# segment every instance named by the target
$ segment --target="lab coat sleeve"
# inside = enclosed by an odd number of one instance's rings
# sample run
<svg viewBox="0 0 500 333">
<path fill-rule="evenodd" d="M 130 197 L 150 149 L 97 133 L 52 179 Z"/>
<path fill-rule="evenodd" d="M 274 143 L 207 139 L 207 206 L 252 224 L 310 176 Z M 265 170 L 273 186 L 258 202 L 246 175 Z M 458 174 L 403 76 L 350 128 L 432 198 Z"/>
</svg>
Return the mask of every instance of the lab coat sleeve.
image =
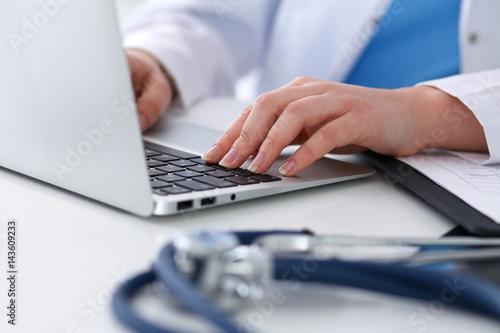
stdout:
<svg viewBox="0 0 500 333">
<path fill-rule="evenodd" d="M 485 134 L 489 151 L 489 159 L 484 159 L 483 164 L 489 164 L 500 163 L 500 69 L 496 69 L 472 73 L 462 74 L 441 79 L 421 83 L 418 85 L 427 85 L 436 87 L 451 95 L 456 97 L 466 105 L 474 114 L 483 127 Z"/>
<path fill-rule="evenodd" d="M 183 105 L 188 106 L 204 96 L 213 95 L 234 95 L 234 85 L 237 79 L 245 74 L 258 62 L 266 43 L 276 8 L 279 4 L 279 0 L 233 0 L 229 1 L 223 0 L 208 1 L 204 0 L 150 0 L 123 26 L 124 44 L 125 48 L 141 49 L 155 56 L 170 73 L 176 82 Z"/>
</svg>

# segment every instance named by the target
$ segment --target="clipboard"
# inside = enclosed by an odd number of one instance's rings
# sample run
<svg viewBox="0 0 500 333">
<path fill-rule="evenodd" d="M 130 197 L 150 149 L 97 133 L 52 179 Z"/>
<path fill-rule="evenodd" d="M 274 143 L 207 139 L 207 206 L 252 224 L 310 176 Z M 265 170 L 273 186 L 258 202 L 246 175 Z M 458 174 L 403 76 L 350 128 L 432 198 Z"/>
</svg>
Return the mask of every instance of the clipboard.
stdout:
<svg viewBox="0 0 500 333">
<path fill-rule="evenodd" d="M 414 193 L 429 204 L 440 211 L 458 225 L 462 227 L 472 235 L 481 236 L 500 236 L 500 225 L 490 218 L 477 210 L 452 193 L 440 186 L 411 166 L 394 158 L 386 156 L 370 151 L 362 153 L 374 166 L 403 186 Z M 403 176 L 401 170 L 405 170 Z"/>
</svg>

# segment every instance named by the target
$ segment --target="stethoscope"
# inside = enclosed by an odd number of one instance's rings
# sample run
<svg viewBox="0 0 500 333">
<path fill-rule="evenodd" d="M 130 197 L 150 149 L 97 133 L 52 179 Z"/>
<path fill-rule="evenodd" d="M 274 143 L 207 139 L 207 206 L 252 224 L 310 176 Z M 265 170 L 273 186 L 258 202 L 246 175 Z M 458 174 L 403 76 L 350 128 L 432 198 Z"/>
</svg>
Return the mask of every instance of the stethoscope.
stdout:
<svg viewBox="0 0 500 333">
<path fill-rule="evenodd" d="M 160 282 L 171 297 L 176 299 L 185 309 L 202 317 L 225 332 L 246 332 L 227 315 L 227 311 L 243 301 L 261 299 L 272 281 L 297 279 L 290 272 L 291 268 L 302 265 L 306 259 L 313 264 L 302 282 L 312 282 L 353 287 L 428 301 L 434 300 L 442 296 L 445 281 L 463 286 L 459 296 L 449 305 L 489 316 L 500 320 L 500 288 L 488 282 L 469 276 L 461 275 L 445 270 L 430 268 L 429 265 L 446 262 L 464 260 L 468 261 L 500 258 L 500 239 L 488 238 L 454 237 L 438 239 L 410 239 L 315 236 L 308 232 L 286 231 L 236 232 L 194 231 L 177 237 L 162 249 L 152 269 L 128 280 L 118 288 L 113 297 L 112 306 L 117 317 L 127 326 L 141 333 L 167 333 L 180 331 L 159 326 L 144 319 L 136 313 L 131 304 L 132 299 L 146 285 Z M 383 251 L 367 260 L 364 254 L 361 258 L 346 257 L 337 249 L 348 247 L 355 248 L 360 246 L 386 249 L 391 248 L 398 251 Z M 437 251 L 420 251 L 427 248 L 441 249 Z"/>
</svg>

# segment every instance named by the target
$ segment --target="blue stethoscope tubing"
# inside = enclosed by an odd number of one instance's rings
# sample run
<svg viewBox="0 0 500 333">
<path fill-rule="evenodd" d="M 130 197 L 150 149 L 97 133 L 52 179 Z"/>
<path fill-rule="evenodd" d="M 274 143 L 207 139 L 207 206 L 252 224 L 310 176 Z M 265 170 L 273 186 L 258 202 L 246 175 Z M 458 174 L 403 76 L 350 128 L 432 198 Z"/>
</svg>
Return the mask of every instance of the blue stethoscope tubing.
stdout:
<svg viewBox="0 0 500 333">
<path fill-rule="evenodd" d="M 470 276 L 458 275 L 451 272 L 420 267 L 364 262 L 351 262 L 334 259 L 316 261 L 315 269 L 299 282 L 313 282 L 354 287 L 427 301 L 441 299 L 446 286 L 445 281 L 452 283 L 458 282 L 463 287 L 449 305 L 488 316 L 500 320 L 500 289 L 494 285 Z M 175 249 L 172 242 L 163 248 L 152 270 L 138 275 L 127 281 L 118 288 L 113 297 L 112 304 L 115 315 L 127 326 L 141 333 L 179 333 L 178 330 L 159 326 L 149 322 L 140 317 L 131 306 L 131 301 L 141 288 L 156 281 L 161 281 L 171 294 L 190 311 L 199 315 L 226 332 L 234 333 L 246 332 L 210 301 L 198 292 L 195 286 L 178 271 L 174 259 Z M 288 274 L 292 268 L 303 264 L 305 258 L 281 257 L 274 257 L 274 279 L 279 280 L 290 280 L 297 281 L 297 276 Z M 242 245 L 250 245 L 255 238 L 274 233 L 297 233 L 299 232 L 274 231 L 270 232 L 235 232 Z"/>
</svg>

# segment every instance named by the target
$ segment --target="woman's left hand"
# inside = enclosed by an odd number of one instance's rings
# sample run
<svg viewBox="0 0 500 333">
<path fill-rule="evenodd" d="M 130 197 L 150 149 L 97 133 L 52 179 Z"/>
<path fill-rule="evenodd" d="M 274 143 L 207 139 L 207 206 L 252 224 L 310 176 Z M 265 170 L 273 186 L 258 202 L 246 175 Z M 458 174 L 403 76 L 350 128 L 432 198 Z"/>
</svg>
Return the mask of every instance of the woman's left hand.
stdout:
<svg viewBox="0 0 500 333">
<path fill-rule="evenodd" d="M 236 168 L 245 162 L 251 155 L 255 157 L 249 167 L 250 172 L 261 173 L 267 171 L 285 147 L 292 144 L 300 145 L 296 152 L 279 168 L 281 173 L 287 176 L 293 176 L 329 152 L 342 153 L 351 153 L 369 149 L 382 154 L 401 156 L 413 154 L 424 148 L 431 147 L 472 150 L 486 150 L 486 142 L 482 128 L 470 110 L 456 98 L 438 89 L 427 86 L 422 86 L 392 90 L 376 89 L 337 83 L 313 78 L 302 77 L 274 91 L 261 95 L 255 102 L 245 109 L 203 158 L 211 163 L 218 163 L 228 168 Z M 456 121 L 449 121 L 451 112 L 462 119 L 458 127 Z"/>
</svg>

